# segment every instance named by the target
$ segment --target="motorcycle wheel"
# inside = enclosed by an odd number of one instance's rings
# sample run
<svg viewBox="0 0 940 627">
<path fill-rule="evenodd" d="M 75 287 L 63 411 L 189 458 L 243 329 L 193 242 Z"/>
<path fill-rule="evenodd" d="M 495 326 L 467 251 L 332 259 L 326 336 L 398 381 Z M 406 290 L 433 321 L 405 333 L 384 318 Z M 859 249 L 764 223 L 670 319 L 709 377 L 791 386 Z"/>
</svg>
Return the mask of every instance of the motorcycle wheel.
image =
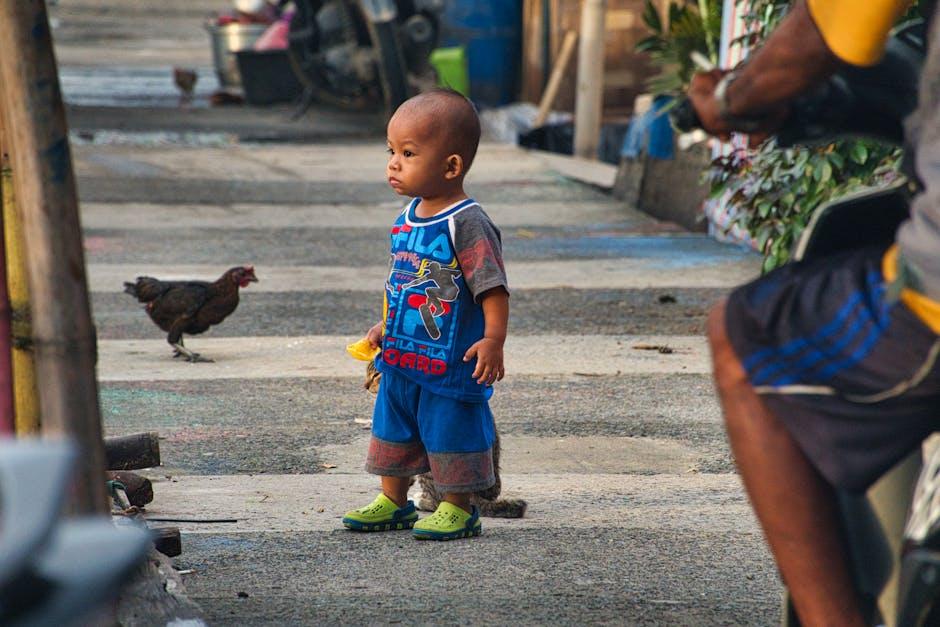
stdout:
<svg viewBox="0 0 940 627">
<path fill-rule="evenodd" d="M 316 14 L 324 3 L 320 0 L 298 0 L 296 4 L 297 10 L 290 29 L 288 55 L 295 74 L 305 88 L 312 91 L 316 99 L 327 104 L 349 109 L 364 110 L 381 108 L 389 118 L 394 111 L 409 95 L 406 60 L 400 45 L 396 21 L 373 22 L 367 18 L 358 2 L 343 1 L 348 15 L 356 24 L 349 27 L 348 37 L 365 43 L 361 38 L 367 34 L 374 53 L 378 84 L 364 85 L 361 90 L 351 90 L 347 93 L 340 93 L 331 87 L 330 82 L 320 67 L 319 33 L 316 24 Z M 381 102 L 376 102 L 375 91 L 381 92 Z"/>
<path fill-rule="evenodd" d="M 290 24 L 288 52 L 288 58 L 294 73 L 305 89 L 310 90 L 316 99 L 323 103 L 342 108 L 361 109 L 368 108 L 370 103 L 368 98 L 356 93 L 340 93 L 330 87 L 330 81 L 324 73 L 321 66 L 322 61 L 320 57 L 321 36 L 316 21 L 317 12 L 324 6 L 323 0 L 297 0 L 295 4 L 296 12 Z M 355 29 L 347 28 L 346 37 L 356 38 Z"/>
<path fill-rule="evenodd" d="M 376 56 L 384 101 L 386 117 L 390 118 L 395 111 L 409 96 L 405 58 L 399 40 L 396 27 L 394 22 L 382 22 L 376 23 L 368 22 L 369 30 Z"/>
</svg>

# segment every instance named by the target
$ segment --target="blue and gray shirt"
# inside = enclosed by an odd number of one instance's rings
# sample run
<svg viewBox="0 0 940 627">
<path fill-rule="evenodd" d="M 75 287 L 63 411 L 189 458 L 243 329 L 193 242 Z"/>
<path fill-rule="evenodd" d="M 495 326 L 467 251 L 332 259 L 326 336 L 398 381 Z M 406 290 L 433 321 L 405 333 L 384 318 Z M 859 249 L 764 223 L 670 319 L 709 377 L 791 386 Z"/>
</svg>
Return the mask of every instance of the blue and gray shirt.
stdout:
<svg viewBox="0 0 940 627">
<path fill-rule="evenodd" d="M 388 306 L 382 350 L 377 365 L 381 372 L 395 371 L 437 394 L 470 402 L 485 401 L 491 396 L 492 389 L 477 383 L 472 377 L 477 360 L 462 361 L 469 347 L 484 336 L 484 315 L 478 298 L 486 291 L 500 286 L 509 291 L 502 257 L 500 232 L 477 202 L 471 199 L 463 200 L 427 218 L 418 217 L 415 211 L 421 199 L 413 199 L 392 226 L 390 268 L 385 287 Z"/>
</svg>

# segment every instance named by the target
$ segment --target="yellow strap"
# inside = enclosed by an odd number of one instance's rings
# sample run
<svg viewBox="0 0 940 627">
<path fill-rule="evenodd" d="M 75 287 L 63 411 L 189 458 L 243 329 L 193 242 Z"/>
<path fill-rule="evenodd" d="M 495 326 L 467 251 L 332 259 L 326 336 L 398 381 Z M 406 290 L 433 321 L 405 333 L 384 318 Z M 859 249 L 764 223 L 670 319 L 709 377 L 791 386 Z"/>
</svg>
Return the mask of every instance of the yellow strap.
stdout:
<svg viewBox="0 0 940 627">
<path fill-rule="evenodd" d="M 925 296 L 909 288 L 903 288 L 900 294 L 900 300 L 936 334 L 940 334 L 940 303 Z M 897 275 L 898 248 L 896 244 L 884 254 L 882 266 L 883 275 L 887 283 L 893 282 Z"/>
<path fill-rule="evenodd" d="M 911 4 L 911 0 L 807 0 L 807 5 L 813 19 L 829 49 L 842 60 L 850 64 L 860 66 L 869 66 L 878 62 L 882 56 L 891 28 Z"/>
</svg>

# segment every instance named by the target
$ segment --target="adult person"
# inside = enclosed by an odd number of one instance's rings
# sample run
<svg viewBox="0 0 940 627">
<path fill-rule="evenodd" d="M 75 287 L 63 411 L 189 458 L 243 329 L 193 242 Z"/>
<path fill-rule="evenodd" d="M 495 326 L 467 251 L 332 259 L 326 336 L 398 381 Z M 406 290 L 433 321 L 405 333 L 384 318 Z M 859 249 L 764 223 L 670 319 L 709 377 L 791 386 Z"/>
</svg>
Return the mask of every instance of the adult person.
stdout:
<svg viewBox="0 0 940 627">
<path fill-rule="evenodd" d="M 937 365 L 940 328 L 940 33 L 936 19 L 930 29 L 928 56 L 922 75 L 917 112 L 906 123 L 906 135 L 913 147 L 917 177 L 923 186 L 912 205 L 912 215 L 899 230 L 892 248 L 868 248 L 813 261 L 790 264 L 736 290 L 710 313 L 708 329 L 717 387 L 731 444 L 745 486 L 803 625 L 865 625 L 844 551 L 833 487 L 860 492 L 940 426 L 940 369 Z M 740 69 L 696 74 L 688 94 L 706 131 L 724 137 L 738 129 L 770 134 L 785 117 L 789 102 L 846 64 L 864 66 L 878 62 L 891 28 L 910 3 L 891 0 L 797 0 L 777 29 Z"/>
</svg>

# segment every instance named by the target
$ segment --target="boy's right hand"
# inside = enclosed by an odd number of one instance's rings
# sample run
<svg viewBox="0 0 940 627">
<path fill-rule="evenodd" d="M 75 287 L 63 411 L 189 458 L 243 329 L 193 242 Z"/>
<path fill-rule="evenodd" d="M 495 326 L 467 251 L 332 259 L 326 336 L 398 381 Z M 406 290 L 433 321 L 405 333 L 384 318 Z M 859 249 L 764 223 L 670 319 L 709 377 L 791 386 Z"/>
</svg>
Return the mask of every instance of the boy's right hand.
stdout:
<svg viewBox="0 0 940 627">
<path fill-rule="evenodd" d="M 380 322 L 372 327 L 367 333 L 366 338 L 372 347 L 376 348 L 380 346 L 384 335 L 384 323 Z"/>
</svg>

